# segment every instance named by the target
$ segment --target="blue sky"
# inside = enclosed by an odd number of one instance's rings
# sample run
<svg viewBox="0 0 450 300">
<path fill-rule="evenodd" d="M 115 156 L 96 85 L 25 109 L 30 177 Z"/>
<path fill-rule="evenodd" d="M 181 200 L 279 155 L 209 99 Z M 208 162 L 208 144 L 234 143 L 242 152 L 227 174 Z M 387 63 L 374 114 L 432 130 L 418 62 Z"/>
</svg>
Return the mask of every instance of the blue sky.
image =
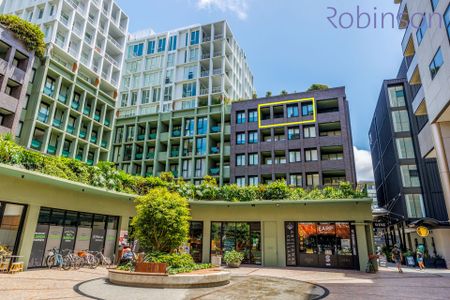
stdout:
<svg viewBox="0 0 450 300">
<path fill-rule="evenodd" d="M 130 17 L 129 28 L 131 32 L 149 28 L 159 32 L 198 23 L 206 23 L 224 19 L 228 21 L 237 41 L 246 53 L 249 64 L 254 76 L 255 84 L 258 95 L 263 96 L 267 90 L 276 94 L 284 89 L 290 92 L 306 90 L 311 83 L 323 83 L 332 86 L 346 86 L 347 96 L 350 106 L 354 144 L 359 150 L 356 155 L 359 179 L 369 179 L 371 170 L 370 156 L 363 150 L 368 150 L 368 142 L 367 133 L 383 79 L 395 78 L 402 57 L 400 44 L 404 32 L 392 27 L 390 19 L 386 17 L 385 28 L 381 28 L 381 14 L 390 12 L 396 15 L 398 9 L 393 0 L 381 1 L 375 0 L 224 0 L 118 0 L 119 4 Z M 357 9 L 358 5 L 361 12 L 370 13 L 370 27 L 365 29 L 356 29 Z M 350 25 L 350 13 L 353 17 L 353 25 L 350 29 L 334 28 L 327 18 L 333 15 L 335 11 L 327 7 L 334 7 L 338 15 L 331 20 L 339 27 L 339 15 L 346 13 L 342 18 L 342 26 Z M 362 17 L 360 25 L 367 25 L 367 17 Z M 378 19 L 374 23 L 374 13 Z M 376 23 L 377 29 L 373 28 Z"/>
</svg>

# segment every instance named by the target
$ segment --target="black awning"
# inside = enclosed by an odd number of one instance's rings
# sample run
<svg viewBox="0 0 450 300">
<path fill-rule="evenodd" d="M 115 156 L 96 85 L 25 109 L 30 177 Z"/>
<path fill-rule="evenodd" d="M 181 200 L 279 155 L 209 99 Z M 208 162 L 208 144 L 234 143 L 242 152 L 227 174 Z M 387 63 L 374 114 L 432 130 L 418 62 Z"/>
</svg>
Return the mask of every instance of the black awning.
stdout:
<svg viewBox="0 0 450 300">
<path fill-rule="evenodd" d="M 430 228 L 442 226 L 448 226 L 449 224 L 448 222 L 440 221 L 436 219 L 432 218 L 423 218 L 414 221 L 408 224 L 408 227 L 413 228 L 415 228 L 419 226 L 425 226 Z"/>
</svg>

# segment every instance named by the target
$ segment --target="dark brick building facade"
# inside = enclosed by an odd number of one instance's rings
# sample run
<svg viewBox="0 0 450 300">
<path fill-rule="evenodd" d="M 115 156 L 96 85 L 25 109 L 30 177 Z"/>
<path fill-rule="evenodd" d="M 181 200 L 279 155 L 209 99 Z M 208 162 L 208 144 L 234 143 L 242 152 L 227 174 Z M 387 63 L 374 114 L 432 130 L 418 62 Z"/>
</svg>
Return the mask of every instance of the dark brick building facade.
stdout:
<svg viewBox="0 0 450 300">
<path fill-rule="evenodd" d="M 338 185 L 342 181 L 346 181 L 356 184 L 356 176 L 348 105 L 344 87 L 329 89 L 234 102 L 231 111 L 231 155 L 230 159 L 231 171 L 230 181 L 239 185 L 255 185 L 259 183 L 266 183 L 279 179 L 285 179 L 289 184 L 306 187 Z"/>
</svg>

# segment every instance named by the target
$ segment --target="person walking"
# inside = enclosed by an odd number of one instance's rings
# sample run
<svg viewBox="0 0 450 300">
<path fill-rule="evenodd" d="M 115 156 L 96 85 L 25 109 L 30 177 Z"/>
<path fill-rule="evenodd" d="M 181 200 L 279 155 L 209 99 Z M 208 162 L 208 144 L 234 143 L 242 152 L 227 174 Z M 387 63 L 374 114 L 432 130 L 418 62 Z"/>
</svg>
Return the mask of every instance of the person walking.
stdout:
<svg viewBox="0 0 450 300">
<path fill-rule="evenodd" d="M 394 245 L 394 247 L 391 253 L 391 257 L 392 259 L 395 263 L 397 267 L 399 273 L 403 273 L 403 271 L 401 267 L 402 255 L 401 251 L 398 246 L 399 245 Z"/>
<path fill-rule="evenodd" d="M 424 270 L 425 269 L 424 260 L 424 246 L 420 244 L 416 250 L 416 257 L 417 261 L 420 271 Z"/>
</svg>

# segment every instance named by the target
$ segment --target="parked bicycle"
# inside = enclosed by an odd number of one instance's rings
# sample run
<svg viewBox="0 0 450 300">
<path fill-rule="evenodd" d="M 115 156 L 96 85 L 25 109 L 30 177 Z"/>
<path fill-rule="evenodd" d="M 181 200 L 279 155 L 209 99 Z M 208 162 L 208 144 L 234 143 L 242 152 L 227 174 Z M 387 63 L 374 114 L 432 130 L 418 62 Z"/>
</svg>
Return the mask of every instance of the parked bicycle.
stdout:
<svg viewBox="0 0 450 300">
<path fill-rule="evenodd" d="M 99 265 L 106 266 L 111 266 L 112 264 L 112 262 L 110 258 L 105 256 L 101 251 L 92 251 L 92 254 L 95 256 L 99 263 Z"/>
<path fill-rule="evenodd" d="M 71 268 L 71 264 L 69 260 L 66 258 L 65 260 L 63 255 L 62 254 L 61 250 L 54 247 L 49 252 L 45 260 L 45 265 L 50 269 L 54 267 L 58 267 L 64 269 L 64 270 L 68 270 Z"/>
<path fill-rule="evenodd" d="M 78 251 L 78 256 L 82 258 L 81 265 L 82 266 L 87 266 L 92 269 L 94 269 L 99 265 L 99 261 L 94 254 L 93 254 L 88 250 Z"/>
</svg>

